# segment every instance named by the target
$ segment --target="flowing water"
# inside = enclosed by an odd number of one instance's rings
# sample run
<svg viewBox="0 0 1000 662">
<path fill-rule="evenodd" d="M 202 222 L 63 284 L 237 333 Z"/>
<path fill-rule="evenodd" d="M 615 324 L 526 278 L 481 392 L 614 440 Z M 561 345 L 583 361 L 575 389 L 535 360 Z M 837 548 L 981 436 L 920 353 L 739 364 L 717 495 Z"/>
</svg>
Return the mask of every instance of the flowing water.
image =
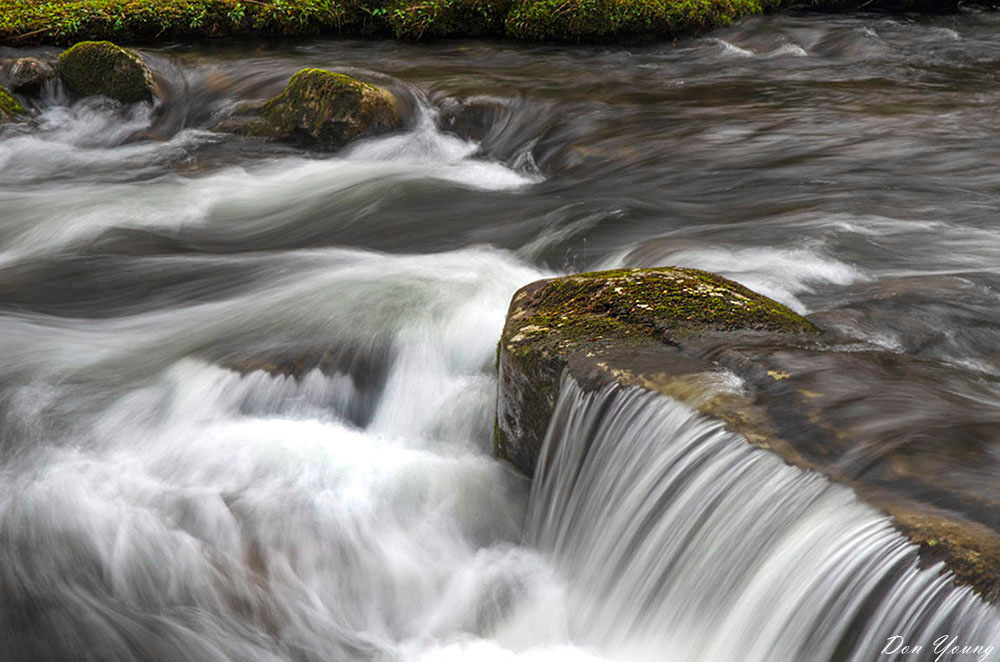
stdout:
<svg viewBox="0 0 1000 662">
<path fill-rule="evenodd" d="M 867 416 L 937 431 L 973 430 L 996 461 L 1000 426 L 1000 161 L 1000 16 L 970 12 L 931 19 L 801 16 L 755 19 L 695 40 L 631 48 L 584 48 L 464 42 L 423 45 L 347 41 L 179 46 L 142 51 L 161 79 L 163 103 L 123 108 L 99 99 L 74 100 L 53 83 L 34 104 L 35 121 L 0 132 L 0 660 L 871 660 L 915 658 L 880 653 L 891 635 L 926 647 L 946 633 L 963 645 L 1000 646 L 1000 613 L 934 567 L 918 567 L 914 548 L 848 490 L 787 465 L 666 400 L 622 390 L 586 395 L 567 383 L 548 439 L 562 442 L 536 485 L 489 457 L 495 392 L 493 353 L 511 293 L 536 278 L 593 268 L 674 264 L 717 270 L 867 343 L 925 360 L 942 380 L 903 385 L 884 373 Z M 304 65 L 338 69 L 387 86 L 403 99 L 409 128 L 329 156 L 226 136 L 211 130 L 236 104 L 274 94 Z M 977 405 L 974 421 L 948 409 L 927 409 L 916 423 L 888 418 L 896 387 L 916 406 L 935 388 Z M 232 370 L 282 357 L 319 356 L 297 378 L 272 370 Z"/>
<path fill-rule="evenodd" d="M 968 587 L 955 590 L 938 568 L 919 569 L 914 547 L 891 528 L 888 519 L 855 499 L 852 491 L 787 465 L 679 404 L 650 393 L 615 389 L 587 396 L 568 378 L 546 442 L 559 444 L 540 468 L 533 490 L 527 531 L 529 542 L 549 555 L 571 581 L 569 592 L 584 640 L 623 659 L 730 660 L 849 660 L 894 659 L 890 637 L 901 636 L 911 643 L 934 642 L 945 632 L 958 641 L 989 646 L 1000 634 L 996 610 L 982 603 Z"/>
</svg>

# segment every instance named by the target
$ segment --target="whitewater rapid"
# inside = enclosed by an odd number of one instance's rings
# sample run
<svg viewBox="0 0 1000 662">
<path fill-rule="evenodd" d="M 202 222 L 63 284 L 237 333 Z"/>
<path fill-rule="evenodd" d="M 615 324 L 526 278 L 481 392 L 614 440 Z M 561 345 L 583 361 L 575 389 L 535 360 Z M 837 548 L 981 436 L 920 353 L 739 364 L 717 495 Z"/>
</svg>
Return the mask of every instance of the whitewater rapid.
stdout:
<svg viewBox="0 0 1000 662">
<path fill-rule="evenodd" d="M 569 646 L 557 612 L 542 626 L 533 617 L 559 603 L 560 588 L 543 558 L 520 545 L 528 481 L 489 457 L 495 343 L 510 296 L 522 283 L 547 275 L 507 252 L 483 246 L 425 255 L 398 255 L 338 247 L 215 255 L 134 255 L 119 260 L 109 286 L 125 296 L 75 299 L 50 312 L 6 311 L 0 318 L 4 347 L 0 370 L 5 375 L 0 516 L 2 659 L 210 660 L 443 659 L 470 646 L 501 659 L 511 650 L 493 641 L 498 628 L 535 609 L 517 650 Z M 439 132 L 426 117 L 405 134 L 357 145 L 341 157 L 325 159 L 279 156 L 193 178 L 169 168 L 194 143 L 219 140 L 208 132 L 183 131 L 166 143 L 120 144 L 150 117 L 140 105 L 125 118 L 85 103 L 43 112 L 36 130 L 0 142 L 0 170 L 6 221 L 0 231 L 0 259 L 7 269 L 90 243 L 109 229 L 168 230 L 193 225 L 249 235 L 274 232 L 273 222 L 296 205 L 312 207 L 346 196 L 366 197 L 408 181 L 513 192 L 538 178 L 472 157 L 476 145 Z M 318 348 L 338 350 L 334 368 L 295 377 L 226 368 L 228 361 Z M 184 284 L 203 283 L 201 297 L 183 298 L 159 276 L 179 273 Z"/>
</svg>

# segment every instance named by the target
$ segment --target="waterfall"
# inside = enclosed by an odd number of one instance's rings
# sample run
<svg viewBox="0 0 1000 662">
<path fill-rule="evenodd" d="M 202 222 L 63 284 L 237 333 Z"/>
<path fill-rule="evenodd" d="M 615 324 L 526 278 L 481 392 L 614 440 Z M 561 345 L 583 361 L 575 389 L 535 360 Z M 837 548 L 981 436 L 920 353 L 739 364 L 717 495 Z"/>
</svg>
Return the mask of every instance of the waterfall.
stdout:
<svg viewBox="0 0 1000 662">
<path fill-rule="evenodd" d="M 1000 639 L 1000 613 L 966 587 L 956 587 L 941 565 L 920 569 L 915 546 L 892 528 L 889 518 L 857 499 L 852 490 L 790 465 L 676 401 L 638 389 L 611 388 L 587 394 L 567 376 L 549 428 L 532 491 L 525 538 L 549 556 L 567 583 L 570 603 L 575 605 L 571 629 L 577 640 L 621 659 L 678 660 L 806 661 L 915 659 L 902 656 L 902 645 L 923 645 L 926 654 L 941 636 L 955 637 L 958 644 L 989 646 Z M 943 660 L 976 658 L 967 654 L 939 657 Z"/>
</svg>

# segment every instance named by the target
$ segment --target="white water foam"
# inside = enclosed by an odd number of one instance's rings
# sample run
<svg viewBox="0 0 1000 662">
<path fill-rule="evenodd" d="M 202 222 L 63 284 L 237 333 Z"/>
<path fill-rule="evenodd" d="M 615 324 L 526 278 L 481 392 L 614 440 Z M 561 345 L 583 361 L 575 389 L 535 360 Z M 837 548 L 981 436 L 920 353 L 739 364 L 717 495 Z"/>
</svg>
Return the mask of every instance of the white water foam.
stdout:
<svg viewBox="0 0 1000 662">
<path fill-rule="evenodd" d="M 740 57 L 754 57 L 756 54 L 751 50 L 740 47 L 721 39 L 713 38 L 712 41 L 721 46 L 725 55 Z"/>
<path fill-rule="evenodd" d="M 723 48 L 723 55 L 734 57 L 743 58 L 763 57 L 761 58 L 772 58 L 785 56 L 800 57 L 804 57 L 808 56 L 807 51 L 799 45 L 791 42 L 786 43 L 771 50 L 762 53 L 758 53 L 750 49 L 741 47 L 722 39 L 716 38 L 709 39 Z"/>
<path fill-rule="evenodd" d="M 795 57 L 807 57 L 808 55 L 807 51 L 800 45 L 793 43 L 787 43 L 767 53 L 765 56 L 770 58 L 786 56 Z"/>
</svg>

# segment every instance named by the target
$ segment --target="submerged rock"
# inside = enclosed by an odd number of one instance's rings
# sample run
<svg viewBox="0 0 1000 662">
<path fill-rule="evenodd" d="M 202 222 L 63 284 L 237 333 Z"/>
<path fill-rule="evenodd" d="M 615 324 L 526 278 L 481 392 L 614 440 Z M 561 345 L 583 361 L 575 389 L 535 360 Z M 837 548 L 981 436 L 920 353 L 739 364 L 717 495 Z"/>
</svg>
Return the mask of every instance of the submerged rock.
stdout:
<svg viewBox="0 0 1000 662">
<path fill-rule="evenodd" d="M 34 96 L 38 94 L 45 82 L 55 77 L 56 73 L 54 67 L 49 63 L 39 59 L 30 57 L 16 59 L 6 67 L 11 90 L 25 95 Z"/>
<path fill-rule="evenodd" d="M 25 114 L 25 109 L 6 88 L 0 85 L 0 124 L 11 122 L 16 119 L 21 115 Z"/>
<path fill-rule="evenodd" d="M 995 431 L 1000 425 L 1000 412 L 990 405 L 988 386 L 984 392 L 947 366 L 940 366 L 828 333 L 786 307 L 722 277 L 693 269 L 661 268 L 588 273 L 532 283 L 515 293 L 498 349 L 499 387 L 493 452 L 526 474 L 533 476 L 565 376 L 589 393 L 609 386 L 637 387 L 672 397 L 721 422 L 748 441 L 798 467 L 821 472 L 830 479 L 853 488 L 859 498 L 893 517 L 894 526 L 918 546 L 924 563 L 943 561 L 959 580 L 992 601 L 1000 600 L 1000 464 L 996 451 Z M 728 375 L 739 385 L 732 389 Z"/>
<path fill-rule="evenodd" d="M 243 121 L 238 118 L 226 128 L 245 134 L 303 144 L 325 150 L 336 150 L 357 139 L 382 134 L 401 129 L 403 125 L 396 98 L 388 91 L 342 74 L 311 68 L 301 70 L 293 76 L 283 92 L 256 109 Z"/>
<path fill-rule="evenodd" d="M 438 124 L 441 129 L 452 133 L 466 140 L 482 141 L 495 126 L 504 124 L 512 114 L 510 106 L 502 99 L 484 96 L 465 99 L 448 98 L 440 105 L 438 116 Z"/>
<path fill-rule="evenodd" d="M 136 52 L 122 48 L 110 42 L 80 42 L 60 54 L 58 62 L 58 72 L 72 92 L 81 96 L 105 96 L 126 103 L 152 100 L 155 96 L 155 85 L 152 73 Z"/>
</svg>

